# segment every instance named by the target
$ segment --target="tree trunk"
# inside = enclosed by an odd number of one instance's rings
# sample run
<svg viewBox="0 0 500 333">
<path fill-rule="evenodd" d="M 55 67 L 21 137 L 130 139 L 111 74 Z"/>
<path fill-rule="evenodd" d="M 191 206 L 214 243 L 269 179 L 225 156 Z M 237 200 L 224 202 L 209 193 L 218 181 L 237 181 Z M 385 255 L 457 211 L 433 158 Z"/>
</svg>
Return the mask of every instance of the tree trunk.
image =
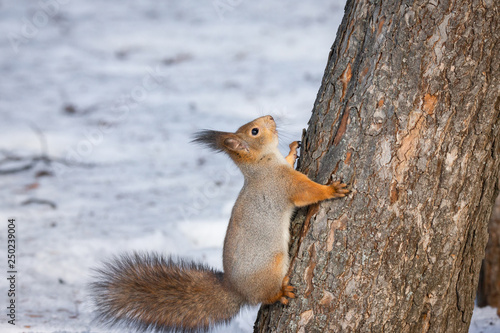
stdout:
<svg viewBox="0 0 500 333">
<path fill-rule="evenodd" d="M 498 189 L 500 158 L 500 127 L 498 2 L 491 0 L 372 1 L 348 0 L 344 17 L 331 52 L 307 132 L 303 139 L 303 153 L 300 169 L 316 181 L 327 183 L 331 177 L 350 183 L 353 192 L 347 197 L 322 203 L 299 211 L 292 222 L 293 241 L 291 247 L 292 262 L 290 268 L 291 284 L 297 288 L 297 298 L 285 307 L 278 304 L 261 308 L 255 327 L 257 332 L 467 332 L 474 305 L 477 282 L 487 240 L 487 224 Z"/>
<path fill-rule="evenodd" d="M 500 196 L 498 196 L 496 200 L 494 209 L 488 226 L 489 238 L 488 244 L 487 244 L 485 257 L 482 265 L 478 290 L 477 302 L 480 307 L 489 306 L 496 307 L 498 315 L 500 316 Z"/>
</svg>

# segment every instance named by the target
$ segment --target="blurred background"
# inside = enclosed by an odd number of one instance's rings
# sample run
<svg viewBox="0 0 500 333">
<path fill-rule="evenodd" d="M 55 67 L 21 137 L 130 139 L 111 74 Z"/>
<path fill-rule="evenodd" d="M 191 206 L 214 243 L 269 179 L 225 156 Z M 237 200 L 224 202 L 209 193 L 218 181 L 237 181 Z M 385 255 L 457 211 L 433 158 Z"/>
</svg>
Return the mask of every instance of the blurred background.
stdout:
<svg viewBox="0 0 500 333">
<path fill-rule="evenodd" d="M 6 316 L 0 316 L 1 332 L 96 332 L 104 330 L 92 322 L 92 306 L 87 297 L 87 285 L 91 280 L 92 269 L 109 256 L 132 251 L 156 251 L 164 254 L 191 258 L 221 269 L 222 242 L 232 206 L 244 180 L 228 158 L 189 143 L 192 133 L 203 128 L 231 131 L 259 116 L 270 114 L 277 120 L 282 152 L 287 153 L 289 143 L 300 138 L 309 118 L 331 47 L 343 15 L 344 1 L 265 1 L 219 0 L 197 1 L 66 0 L 0 1 L 0 175 L 0 234 L 0 238 L 5 245 L 7 218 L 16 218 L 17 253 L 17 326 L 8 325 Z M 216 328 L 213 332 L 251 332 L 257 308 L 246 309 L 227 327 Z M 0 290 L 8 290 L 7 280 L 1 277 Z M 2 271 L 8 271 L 3 258 L 0 263 Z"/>
</svg>

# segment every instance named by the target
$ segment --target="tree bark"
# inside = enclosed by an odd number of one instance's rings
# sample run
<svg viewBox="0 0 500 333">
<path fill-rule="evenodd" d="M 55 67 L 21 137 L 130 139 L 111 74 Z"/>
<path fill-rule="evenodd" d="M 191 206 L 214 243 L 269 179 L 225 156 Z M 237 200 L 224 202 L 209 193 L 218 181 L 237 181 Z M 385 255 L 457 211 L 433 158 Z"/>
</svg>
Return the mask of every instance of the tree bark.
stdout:
<svg viewBox="0 0 500 333">
<path fill-rule="evenodd" d="M 326 183 L 332 178 L 348 182 L 353 190 L 349 196 L 299 210 L 292 223 L 291 263 L 290 268 L 291 284 L 297 288 L 297 297 L 286 307 L 278 304 L 261 307 L 254 332 L 467 332 L 474 305 L 477 282 L 487 240 L 487 225 L 497 193 L 500 162 L 500 127 L 498 2 L 491 0 L 400 1 L 348 0 L 344 17 L 331 52 L 307 132 L 304 137 L 300 170 L 321 183 Z"/>
<path fill-rule="evenodd" d="M 488 226 L 489 238 L 486 248 L 486 251 L 481 270 L 479 285 L 478 290 L 477 302 L 480 307 L 489 306 L 497 308 L 497 313 L 500 317 L 500 196 L 498 196 L 496 200 L 492 215 Z"/>
</svg>

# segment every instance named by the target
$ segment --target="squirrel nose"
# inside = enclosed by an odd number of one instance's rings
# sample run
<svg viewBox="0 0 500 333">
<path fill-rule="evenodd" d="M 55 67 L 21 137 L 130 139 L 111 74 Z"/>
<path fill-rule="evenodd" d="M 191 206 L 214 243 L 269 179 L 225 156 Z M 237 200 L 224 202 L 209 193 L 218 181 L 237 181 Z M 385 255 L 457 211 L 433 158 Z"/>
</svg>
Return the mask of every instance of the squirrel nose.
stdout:
<svg viewBox="0 0 500 333">
<path fill-rule="evenodd" d="M 272 121 L 274 121 L 274 118 L 273 117 L 269 115 L 268 118 Z"/>
</svg>

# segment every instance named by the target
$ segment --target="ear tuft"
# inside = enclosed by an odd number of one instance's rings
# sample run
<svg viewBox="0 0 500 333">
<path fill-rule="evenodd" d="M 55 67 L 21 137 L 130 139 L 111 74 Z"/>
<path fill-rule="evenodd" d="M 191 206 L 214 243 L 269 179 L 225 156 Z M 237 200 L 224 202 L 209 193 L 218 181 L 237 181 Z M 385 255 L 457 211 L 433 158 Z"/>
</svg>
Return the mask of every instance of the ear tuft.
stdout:
<svg viewBox="0 0 500 333">
<path fill-rule="evenodd" d="M 211 130 L 203 130 L 198 132 L 197 132 L 193 135 L 193 139 L 191 142 L 204 145 L 211 149 L 215 150 L 216 151 L 223 151 L 223 150 L 219 143 L 220 141 L 221 136 L 226 134 L 228 133 Z"/>
</svg>

